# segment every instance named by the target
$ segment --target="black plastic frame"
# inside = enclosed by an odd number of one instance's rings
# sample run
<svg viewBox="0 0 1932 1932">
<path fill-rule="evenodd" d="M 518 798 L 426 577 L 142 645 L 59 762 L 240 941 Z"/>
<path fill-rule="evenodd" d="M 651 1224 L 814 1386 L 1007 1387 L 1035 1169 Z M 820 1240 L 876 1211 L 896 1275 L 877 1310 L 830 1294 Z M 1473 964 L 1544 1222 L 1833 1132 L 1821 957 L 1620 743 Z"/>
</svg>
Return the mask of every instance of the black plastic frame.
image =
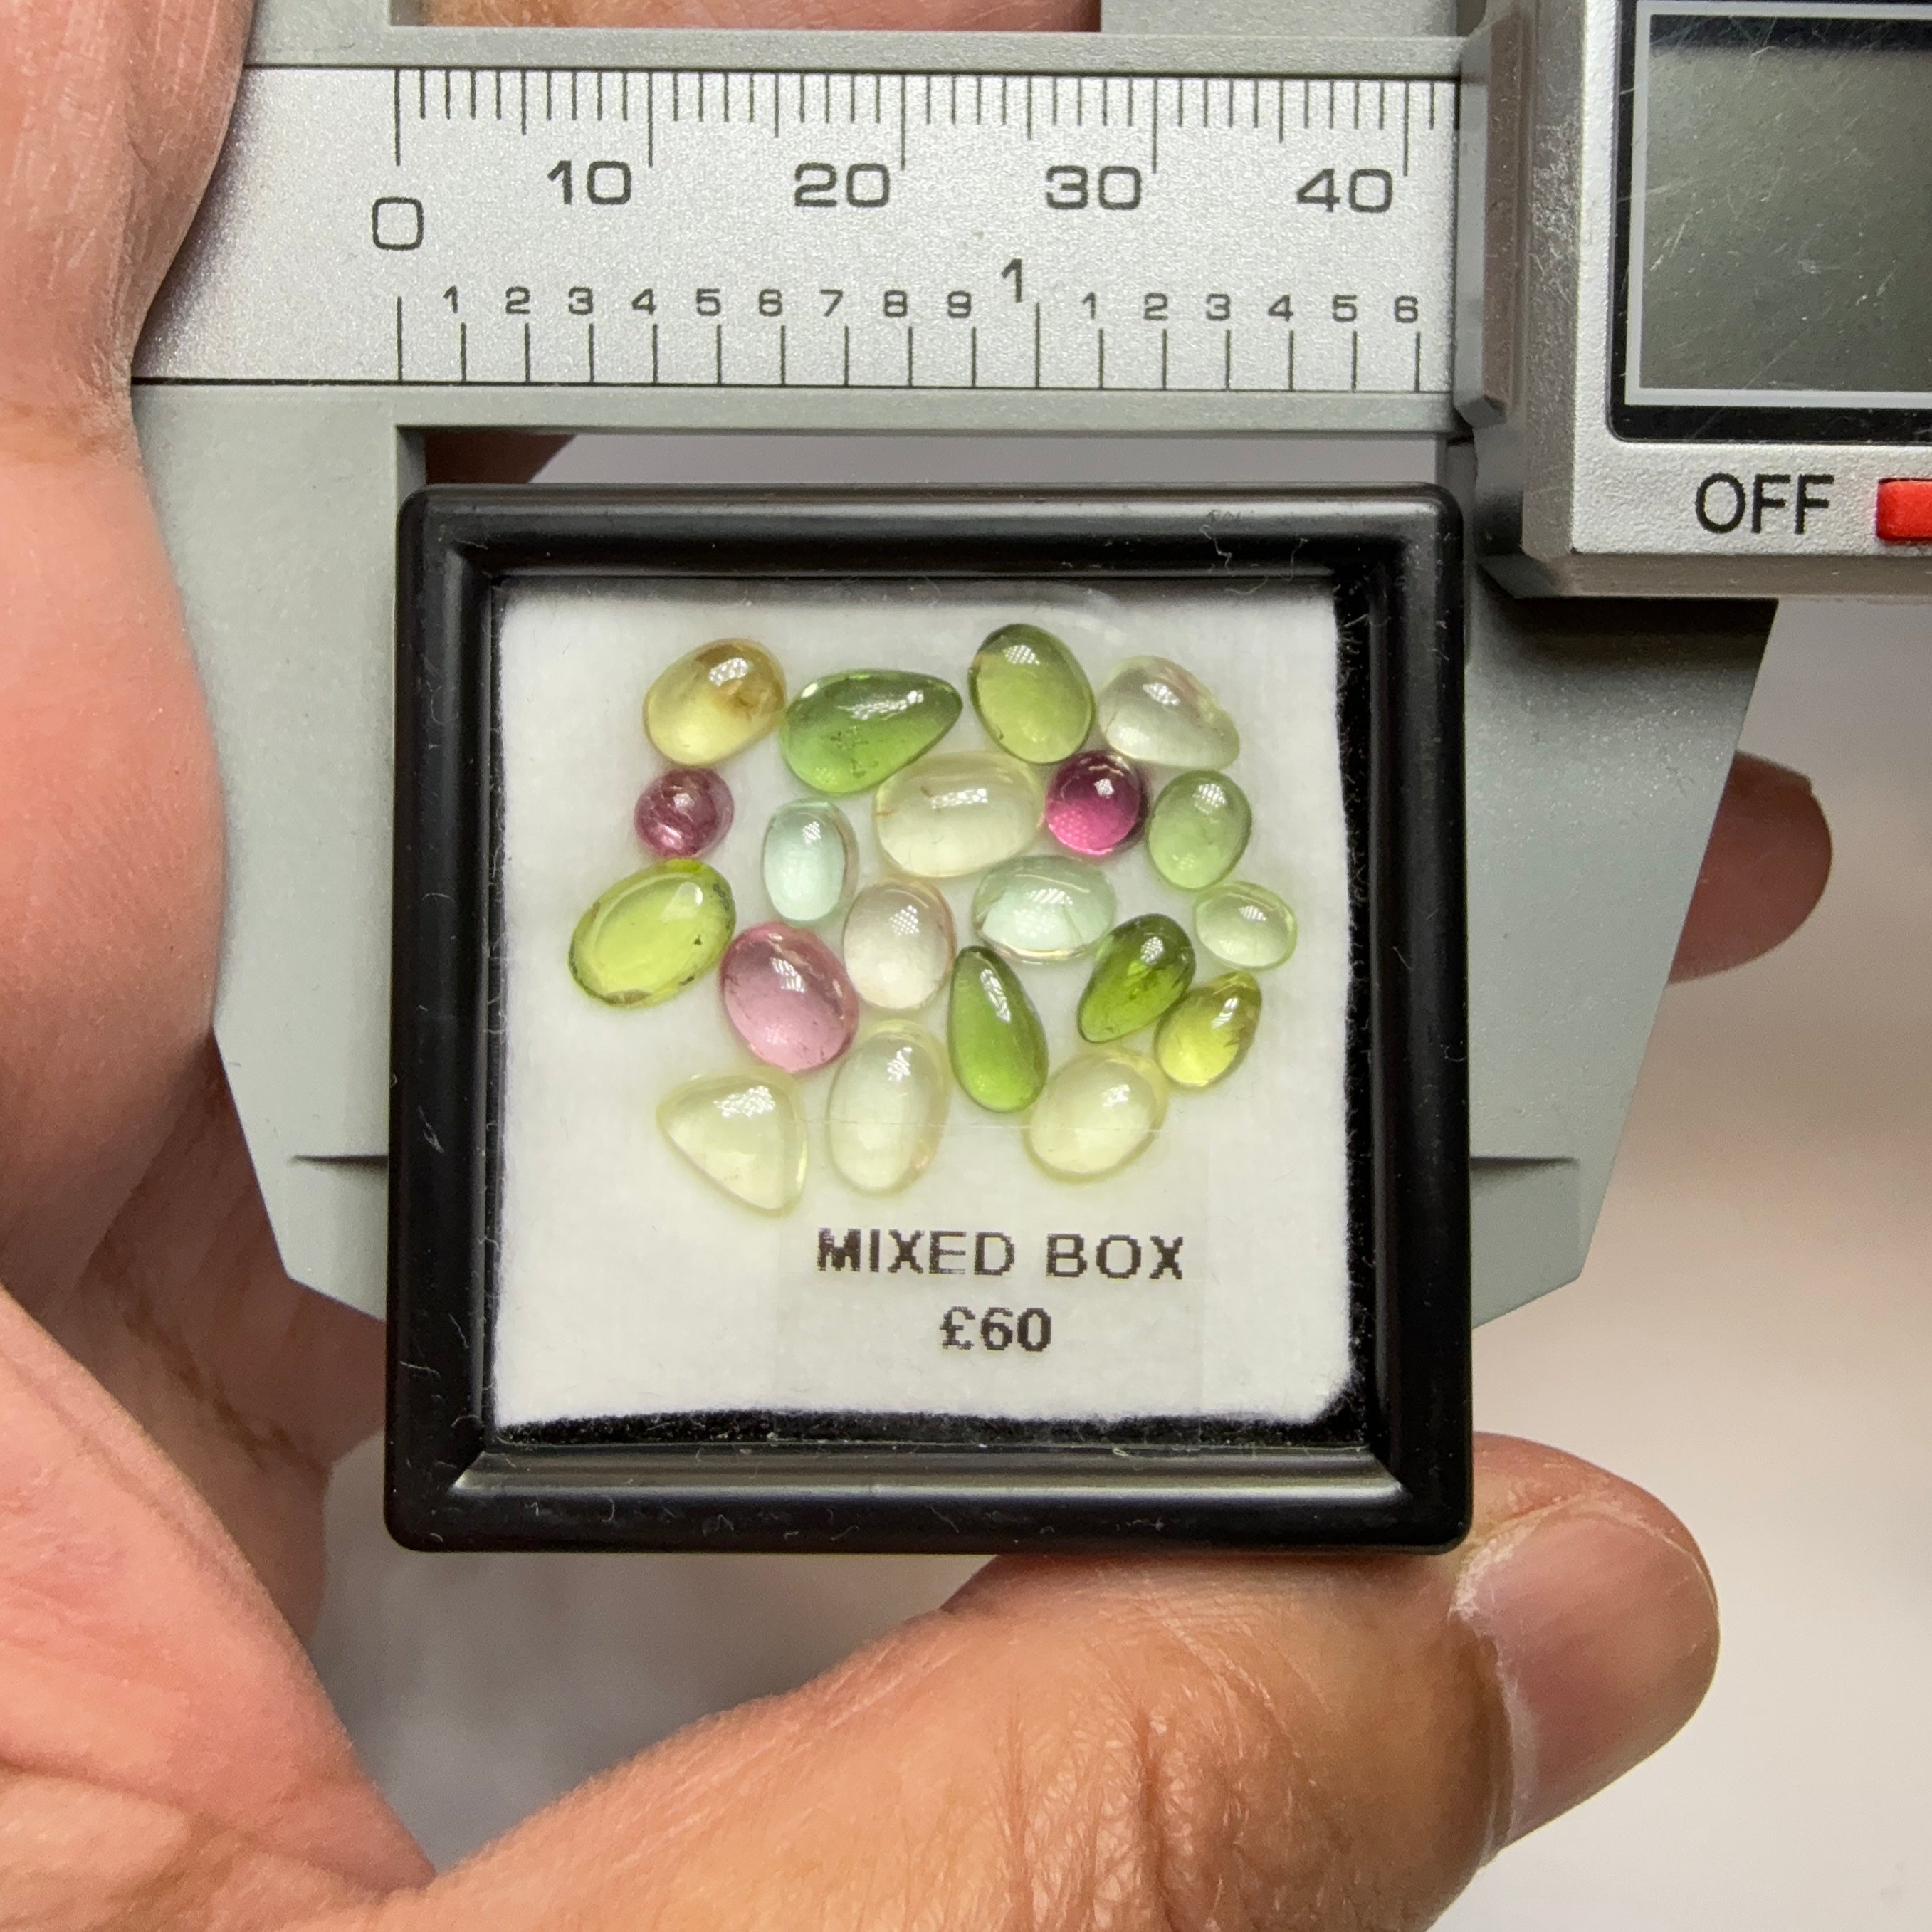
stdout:
<svg viewBox="0 0 1932 1932">
<path fill-rule="evenodd" d="M 1631 284 L 1634 154 L 1638 132 L 1634 125 L 1638 0 L 1622 0 L 1619 19 L 1618 145 L 1616 158 L 1616 220 L 1609 421 L 1612 434 L 1628 441 L 1673 442 L 1932 444 L 1932 411 L 1904 408 L 1762 404 L 1636 404 L 1627 400 Z M 1809 0 L 1809 7 L 1775 24 L 1778 38 L 1825 44 L 1853 33 L 1922 46 L 1932 32 L 1932 0 L 1893 0 L 1893 4 L 1924 8 L 1923 22 L 1875 22 L 1843 15 L 1838 8 L 1853 0 Z"/>
<path fill-rule="evenodd" d="M 1450 1546 L 1467 1532 L 1471 1504 L 1470 1347 L 1462 737 L 1462 556 L 1457 509 L 1436 490 L 1238 494 L 670 494 L 454 488 L 425 490 L 405 508 L 400 554 L 390 1246 L 388 1524 L 412 1547 L 994 1551 L 1138 1546 Z M 998 1427 L 931 1419 L 708 1414 L 508 1432 L 492 1424 L 488 1393 L 499 1060 L 495 637 L 498 592 L 508 581 L 547 575 L 848 579 L 1330 580 L 1343 632 L 1342 736 L 1354 879 L 1356 952 L 1348 1071 L 1352 1279 L 1362 1370 L 1332 1413 L 1306 1430 L 1200 1422 Z"/>
</svg>

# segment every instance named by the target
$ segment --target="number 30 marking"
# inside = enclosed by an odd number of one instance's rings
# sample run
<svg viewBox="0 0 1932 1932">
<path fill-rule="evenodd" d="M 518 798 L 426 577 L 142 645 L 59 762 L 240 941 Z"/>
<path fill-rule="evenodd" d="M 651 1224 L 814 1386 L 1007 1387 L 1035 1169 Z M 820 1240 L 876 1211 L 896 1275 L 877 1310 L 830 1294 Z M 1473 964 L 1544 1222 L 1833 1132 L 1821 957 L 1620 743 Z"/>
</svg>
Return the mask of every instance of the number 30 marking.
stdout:
<svg viewBox="0 0 1932 1932">
<path fill-rule="evenodd" d="M 1084 166 L 1061 164 L 1046 170 L 1046 206 L 1058 212 L 1072 212 L 1096 206 L 1109 212 L 1130 212 L 1141 206 L 1144 183 L 1139 170 L 1131 166 L 1115 165 L 1102 168 L 1094 176 Z"/>
</svg>

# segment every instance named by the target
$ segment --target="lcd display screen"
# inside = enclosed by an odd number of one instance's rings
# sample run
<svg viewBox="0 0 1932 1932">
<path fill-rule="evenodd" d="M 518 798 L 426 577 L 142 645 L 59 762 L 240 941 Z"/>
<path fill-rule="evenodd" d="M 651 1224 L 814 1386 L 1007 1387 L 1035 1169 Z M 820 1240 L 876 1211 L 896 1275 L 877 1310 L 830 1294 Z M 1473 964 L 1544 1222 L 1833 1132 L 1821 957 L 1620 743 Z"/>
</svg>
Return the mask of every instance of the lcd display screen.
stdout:
<svg viewBox="0 0 1932 1932">
<path fill-rule="evenodd" d="M 1932 15 L 1924 8 L 1846 6 L 1825 14 L 1763 5 L 1725 8 L 1640 1 L 1636 25 L 1625 400 L 1632 405 L 1916 408 L 1932 404 Z"/>
</svg>

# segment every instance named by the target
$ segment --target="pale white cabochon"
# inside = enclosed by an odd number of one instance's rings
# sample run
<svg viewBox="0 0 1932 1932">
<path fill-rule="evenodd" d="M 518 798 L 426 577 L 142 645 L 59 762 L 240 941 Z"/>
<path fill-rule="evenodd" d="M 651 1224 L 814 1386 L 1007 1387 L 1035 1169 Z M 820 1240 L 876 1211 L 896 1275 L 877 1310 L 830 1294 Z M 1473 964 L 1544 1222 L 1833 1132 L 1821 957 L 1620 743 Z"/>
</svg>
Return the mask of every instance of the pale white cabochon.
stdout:
<svg viewBox="0 0 1932 1932">
<path fill-rule="evenodd" d="M 506 1044 L 494 1392 L 499 1420 L 512 1426 L 590 1417 L 738 1409 L 936 1413 L 1048 1419 L 1215 1415 L 1296 1422 L 1321 1413 L 1349 1376 L 1343 1055 L 1349 950 L 1332 599 L 1317 586 L 1124 586 L 1103 592 L 1048 584 L 836 586 L 748 581 L 519 588 L 507 598 L 500 630 Z M 956 1092 L 945 1142 L 929 1173 L 886 1202 L 845 1186 L 824 1153 L 829 1070 L 801 1081 L 812 1138 L 812 1166 L 800 1207 L 770 1220 L 722 1197 L 664 1144 L 653 1122 L 661 1096 L 686 1078 L 754 1066 L 723 1018 L 714 976 L 662 1008 L 622 1012 L 597 1006 L 573 984 L 566 962 L 575 921 L 602 890 L 644 862 L 629 823 L 635 795 L 663 764 L 641 734 L 642 697 L 664 665 L 715 637 L 754 636 L 778 657 L 791 688 L 842 668 L 902 666 L 964 681 L 974 648 L 990 630 L 1016 620 L 1043 623 L 1066 639 L 1096 686 L 1127 656 L 1166 655 L 1196 672 L 1239 721 L 1244 750 L 1232 770 L 1254 803 L 1256 832 L 1239 872 L 1282 893 L 1302 925 L 1294 958 L 1263 980 L 1266 1008 L 1256 1050 L 1233 1079 L 1206 1094 L 1176 1093 L 1157 1144 L 1124 1173 L 1081 1186 L 1052 1180 L 1028 1160 L 1018 1122 L 988 1117 Z M 759 850 L 770 812 L 802 793 L 770 738 L 722 766 L 738 807 L 733 832 L 711 859 L 734 886 L 742 928 L 767 919 Z M 1040 1353 L 943 1348 L 941 1320 L 952 1306 L 1048 1310 L 1053 1340 Z M 1021 969 L 1046 1022 L 1056 1066 L 1080 1047 L 1072 1015 L 1088 969 L 1082 962 Z M 1189 897 L 1164 884 L 1139 849 L 1107 862 L 1124 918 L 1162 910 L 1190 928 Z M 917 1258 L 958 1275 L 820 1270 L 820 1229 L 839 1247 L 856 1228 L 862 1264 L 878 1229 L 881 1270 L 915 1231 Z M 858 836 L 866 882 L 884 871 L 866 796 L 842 802 Z M 1086 1272 L 1070 1280 L 1046 1272 L 1049 1237 L 1079 1238 Z M 972 878 L 940 886 L 970 944 Z M 969 750 L 986 742 L 970 708 L 944 748 Z M 1154 1236 L 1180 1243 L 1180 1280 L 1160 1267 Z M 944 995 L 914 1018 L 944 1041 Z"/>
</svg>

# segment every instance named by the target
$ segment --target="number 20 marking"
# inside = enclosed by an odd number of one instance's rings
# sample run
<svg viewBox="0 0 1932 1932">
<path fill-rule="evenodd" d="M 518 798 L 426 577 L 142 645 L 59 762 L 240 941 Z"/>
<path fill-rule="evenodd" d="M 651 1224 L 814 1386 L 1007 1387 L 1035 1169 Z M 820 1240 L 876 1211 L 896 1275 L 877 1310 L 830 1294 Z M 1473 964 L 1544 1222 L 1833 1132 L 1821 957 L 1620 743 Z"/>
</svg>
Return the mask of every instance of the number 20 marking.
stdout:
<svg viewBox="0 0 1932 1932">
<path fill-rule="evenodd" d="M 854 164 L 845 170 L 843 179 L 843 204 L 860 210 L 887 206 L 891 199 L 891 175 L 886 166 L 876 163 Z M 832 164 L 808 161 L 799 165 L 794 174 L 794 206 L 809 208 L 832 208 L 840 206 L 840 172 Z"/>
</svg>

